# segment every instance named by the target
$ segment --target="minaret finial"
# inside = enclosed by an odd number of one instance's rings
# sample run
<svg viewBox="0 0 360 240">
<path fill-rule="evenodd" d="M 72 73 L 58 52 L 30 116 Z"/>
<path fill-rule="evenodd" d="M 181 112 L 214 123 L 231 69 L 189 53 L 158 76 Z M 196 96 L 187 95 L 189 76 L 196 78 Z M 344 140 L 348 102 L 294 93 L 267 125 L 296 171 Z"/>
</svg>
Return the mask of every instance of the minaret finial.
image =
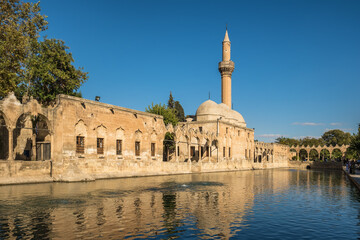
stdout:
<svg viewBox="0 0 360 240">
<path fill-rule="evenodd" d="M 226 23 L 226 29 L 225 36 L 223 41 L 226 42 L 230 42 L 228 34 L 227 25 Z"/>
</svg>

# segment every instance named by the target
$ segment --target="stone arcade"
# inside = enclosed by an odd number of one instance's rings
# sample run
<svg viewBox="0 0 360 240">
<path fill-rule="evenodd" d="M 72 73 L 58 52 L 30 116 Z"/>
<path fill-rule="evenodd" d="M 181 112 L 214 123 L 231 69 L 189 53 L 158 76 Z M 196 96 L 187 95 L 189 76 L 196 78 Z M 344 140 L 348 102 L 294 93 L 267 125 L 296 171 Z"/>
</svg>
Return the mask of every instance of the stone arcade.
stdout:
<svg viewBox="0 0 360 240">
<path fill-rule="evenodd" d="M 221 171 L 288 167 L 289 147 L 279 144 L 258 142 L 254 142 L 254 130 L 247 127 L 244 119 L 241 114 L 231 108 L 231 75 L 234 69 L 234 64 L 230 59 L 230 42 L 227 30 L 223 43 L 223 58 L 219 65 L 222 82 L 222 103 L 218 104 L 208 99 L 197 108 L 195 120 L 190 118 L 174 127 L 164 125 L 162 116 L 65 95 L 59 95 L 54 106 L 44 107 L 32 98 L 24 98 L 21 104 L 12 93 L 0 102 L 0 184 L 57 181 L 79 181 L 119 177 Z M 167 132 L 174 134 L 174 152 L 164 155 L 163 142 Z"/>
</svg>

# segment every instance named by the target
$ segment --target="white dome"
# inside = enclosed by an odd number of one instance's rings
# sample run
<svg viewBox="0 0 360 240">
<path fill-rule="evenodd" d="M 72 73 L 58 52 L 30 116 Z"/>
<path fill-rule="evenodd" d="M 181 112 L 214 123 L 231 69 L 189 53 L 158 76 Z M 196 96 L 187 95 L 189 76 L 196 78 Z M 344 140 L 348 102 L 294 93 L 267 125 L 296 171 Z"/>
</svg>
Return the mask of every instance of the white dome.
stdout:
<svg viewBox="0 0 360 240">
<path fill-rule="evenodd" d="M 218 104 L 211 100 L 208 100 L 206 101 L 200 105 L 196 112 L 196 115 L 197 121 L 207 121 L 216 120 L 222 117 L 222 119 L 229 122 L 233 124 L 239 125 L 246 128 L 246 124 L 244 119 L 241 114 L 231 109 L 225 104 L 224 103 Z"/>
<path fill-rule="evenodd" d="M 218 114 L 218 104 L 211 100 L 206 100 L 208 101 L 203 102 L 198 108 L 196 112 L 196 116 L 212 114 Z"/>
</svg>

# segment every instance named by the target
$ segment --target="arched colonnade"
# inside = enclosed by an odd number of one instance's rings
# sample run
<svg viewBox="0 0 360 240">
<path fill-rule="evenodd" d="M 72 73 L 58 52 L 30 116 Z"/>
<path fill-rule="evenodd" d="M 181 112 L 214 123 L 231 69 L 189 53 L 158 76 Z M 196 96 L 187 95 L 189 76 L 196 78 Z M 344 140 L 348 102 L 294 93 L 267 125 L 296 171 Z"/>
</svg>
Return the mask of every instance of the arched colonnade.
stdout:
<svg viewBox="0 0 360 240">
<path fill-rule="evenodd" d="M 219 146 L 218 139 L 216 134 L 191 128 L 190 129 L 185 126 L 177 126 L 174 128 L 171 124 L 166 127 L 167 132 L 173 134 L 174 140 L 175 150 L 171 156 L 169 161 L 184 162 L 210 162 L 215 159 L 218 163 L 219 159 Z M 163 150 L 166 151 L 166 149 Z"/>
<path fill-rule="evenodd" d="M 341 153 L 341 158 L 344 158 L 348 147 L 350 146 L 348 145 L 343 145 L 339 146 L 339 145 L 332 146 L 328 146 L 324 145 L 325 146 L 291 146 L 290 149 L 291 152 L 295 152 L 296 154 L 296 160 L 299 160 L 300 151 L 306 151 L 306 160 L 309 161 L 310 159 L 310 152 L 312 151 L 316 151 L 319 159 L 321 158 L 321 153 L 325 151 L 328 151 L 330 158 L 330 160 L 335 151 L 340 151 Z M 320 160 L 325 160 L 324 153 L 322 155 L 322 159 Z"/>
</svg>

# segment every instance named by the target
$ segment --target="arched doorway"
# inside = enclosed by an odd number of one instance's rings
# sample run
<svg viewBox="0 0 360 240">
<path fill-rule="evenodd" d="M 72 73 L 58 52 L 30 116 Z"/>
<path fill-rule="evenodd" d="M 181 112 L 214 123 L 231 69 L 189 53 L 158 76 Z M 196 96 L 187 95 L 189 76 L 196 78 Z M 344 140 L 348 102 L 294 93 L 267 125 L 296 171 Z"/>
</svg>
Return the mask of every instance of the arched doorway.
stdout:
<svg viewBox="0 0 360 240">
<path fill-rule="evenodd" d="M 9 134 L 6 123 L 5 119 L 2 113 L 0 111 L 0 160 L 4 160 L 8 159 L 9 151 Z"/>
<path fill-rule="evenodd" d="M 36 160 L 50 160 L 51 158 L 51 138 L 47 118 L 44 116 L 39 114 L 39 115 L 35 117 L 33 124 L 36 137 Z"/>
<path fill-rule="evenodd" d="M 47 118 L 43 115 L 39 114 L 37 115 L 23 114 L 17 119 L 16 127 L 13 132 L 13 145 L 15 157 L 15 160 L 51 160 L 51 137 L 49 127 L 49 122 Z"/>
<path fill-rule="evenodd" d="M 175 135 L 174 133 L 166 132 L 163 143 L 163 160 L 164 162 L 168 162 L 174 159 L 175 157 L 175 140 L 174 142 Z"/>
</svg>

